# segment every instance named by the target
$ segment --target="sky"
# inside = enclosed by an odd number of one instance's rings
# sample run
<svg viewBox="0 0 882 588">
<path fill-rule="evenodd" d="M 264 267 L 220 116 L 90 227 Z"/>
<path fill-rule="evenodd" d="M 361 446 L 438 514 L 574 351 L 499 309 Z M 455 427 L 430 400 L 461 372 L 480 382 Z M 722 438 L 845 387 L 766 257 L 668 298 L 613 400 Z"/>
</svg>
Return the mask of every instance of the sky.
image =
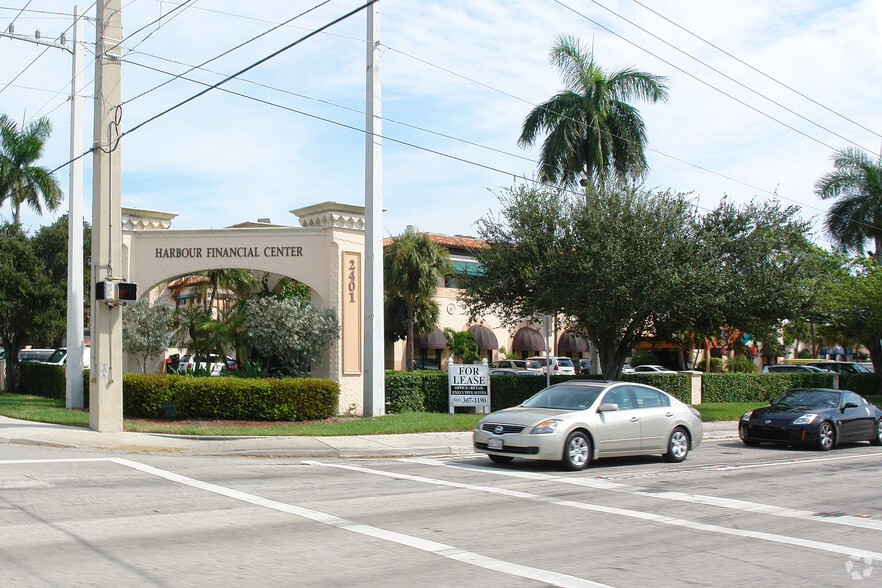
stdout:
<svg viewBox="0 0 882 588">
<path fill-rule="evenodd" d="M 882 143 L 882 42 L 877 21 L 882 0 L 518 0 L 380 0 L 380 27 L 383 128 L 382 179 L 385 235 L 399 235 L 411 224 L 424 231 L 453 235 L 477 235 L 476 221 L 498 210 L 501 190 L 535 177 L 539 147 L 525 150 L 516 145 L 523 121 L 531 109 L 563 88 L 562 81 L 547 57 L 557 35 L 573 35 L 594 48 L 595 62 L 608 71 L 629 67 L 666 77 L 670 96 L 666 103 L 632 102 L 645 118 L 649 166 L 645 187 L 687 192 L 701 212 L 715 208 L 724 197 L 737 204 L 776 198 L 783 204 L 800 206 L 800 216 L 813 222 L 815 241 L 826 244 L 821 222 L 830 203 L 815 196 L 814 183 L 832 168 L 831 155 L 838 149 L 855 146 L 878 156 Z M 192 101 L 127 134 L 121 142 L 122 206 L 177 213 L 171 228 L 211 228 L 268 218 L 274 223 L 298 225 L 290 210 L 326 201 L 364 205 L 365 14 L 363 10 L 222 86 Z M 183 79 L 160 84 L 305 12 L 291 22 L 185 76 L 210 85 L 254 63 L 363 4 L 348 0 L 264 0 L 246 3 L 221 0 L 123 0 L 122 130 L 126 131 L 201 91 L 206 86 Z M 19 122 L 47 116 L 54 127 L 40 164 L 52 170 L 69 160 L 71 57 L 66 51 L 0 37 L 0 110 Z M 0 0 L 0 30 L 14 21 L 15 33 L 53 40 L 65 31 L 70 45 L 73 3 L 55 0 Z M 86 23 L 84 152 L 92 142 L 94 21 Z M 22 224 L 32 231 L 67 212 L 68 166 L 55 173 L 66 194 L 61 208 L 41 216 L 25 209 Z M 91 157 L 84 158 L 84 212 L 91 223 Z M 0 222 L 12 219 L 8 202 L 0 207 Z M 94 18 L 92 0 L 82 0 L 81 11 Z"/>
</svg>

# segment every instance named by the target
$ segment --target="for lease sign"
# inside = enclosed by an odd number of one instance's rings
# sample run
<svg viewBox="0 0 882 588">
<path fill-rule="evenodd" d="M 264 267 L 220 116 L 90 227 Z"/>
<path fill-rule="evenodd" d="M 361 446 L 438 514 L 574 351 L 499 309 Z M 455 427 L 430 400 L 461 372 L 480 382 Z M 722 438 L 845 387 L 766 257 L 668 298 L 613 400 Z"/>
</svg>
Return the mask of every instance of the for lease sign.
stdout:
<svg viewBox="0 0 882 588">
<path fill-rule="evenodd" d="M 485 365 L 461 364 L 449 364 L 448 372 L 449 404 L 451 408 L 456 406 L 489 407 L 490 403 L 489 399 L 490 391 L 489 366 Z"/>
</svg>

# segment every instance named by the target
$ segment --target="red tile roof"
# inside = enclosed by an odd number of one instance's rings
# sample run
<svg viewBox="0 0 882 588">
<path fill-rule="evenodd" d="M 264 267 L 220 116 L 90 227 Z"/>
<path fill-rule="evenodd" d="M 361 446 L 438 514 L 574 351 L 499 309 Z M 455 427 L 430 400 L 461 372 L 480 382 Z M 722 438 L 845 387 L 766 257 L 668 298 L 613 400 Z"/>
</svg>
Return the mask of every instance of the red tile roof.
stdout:
<svg viewBox="0 0 882 588">
<path fill-rule="evenodd" d="M 471 237 L 459 236 L 452 236 L 430 233 L 421 233 L 426 235 L 434 242 L 445 247 L 453 247 L 469 249 L 479 249 L 489 247 L 486 242 Z M 384 247 L 389 245 L 394 241 L 396 237 L 388 237 L 383 240 Z"/>
</svg>

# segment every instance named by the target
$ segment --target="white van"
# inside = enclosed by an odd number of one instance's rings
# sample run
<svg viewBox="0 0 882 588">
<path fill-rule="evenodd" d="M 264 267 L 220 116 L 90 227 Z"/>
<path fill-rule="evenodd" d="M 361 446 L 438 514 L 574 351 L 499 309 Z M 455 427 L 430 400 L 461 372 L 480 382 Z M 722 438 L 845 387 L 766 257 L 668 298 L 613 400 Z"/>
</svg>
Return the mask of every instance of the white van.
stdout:
<svg viewBox="0 0 882 588">
<path fill-rule="evenodd" d="M 67 347 L 63 347 L 57 349 L 47 358 L 40 363 L 54 365 L 66 365 L 67 353 Z M 91 355 L 89 346 L 83 346 L 83 368 L 89 368 Z"/>
</svg>

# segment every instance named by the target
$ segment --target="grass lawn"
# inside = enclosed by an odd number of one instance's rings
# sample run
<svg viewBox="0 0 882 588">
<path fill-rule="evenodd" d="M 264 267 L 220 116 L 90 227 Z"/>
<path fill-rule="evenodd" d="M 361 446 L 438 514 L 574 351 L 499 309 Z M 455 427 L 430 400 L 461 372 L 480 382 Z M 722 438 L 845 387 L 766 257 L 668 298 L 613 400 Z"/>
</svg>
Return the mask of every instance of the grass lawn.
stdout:
<svg viewBox="0 0 882 588">
<path fill-rule="evenodd" d="M 694 405 L 701 415 L 702 421 L 714 421 L 739 420 L 744 413 L 767 404 L 764 402 L 711 402 Z"/>
</svg>

